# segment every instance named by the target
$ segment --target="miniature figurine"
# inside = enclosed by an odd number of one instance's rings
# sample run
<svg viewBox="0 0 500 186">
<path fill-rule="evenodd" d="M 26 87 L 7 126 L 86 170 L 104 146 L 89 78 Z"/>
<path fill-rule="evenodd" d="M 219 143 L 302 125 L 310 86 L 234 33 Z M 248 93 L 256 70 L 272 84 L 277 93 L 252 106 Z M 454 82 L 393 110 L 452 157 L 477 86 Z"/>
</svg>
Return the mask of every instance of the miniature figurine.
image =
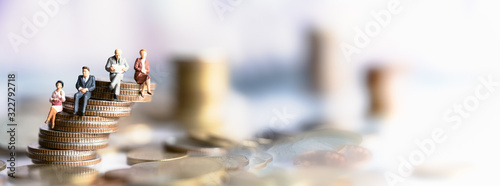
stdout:
<svg viewBox="0 0 500 186">
<path fill-rule="evenodd" d="M 141 88 L 140 93 L 141 97 L 144 97 L 144 92 L 146 85 L 147 87 L 147 92 L 149 95 L 153 95 L 152 94 L 150 86 L 150 75 L 147 74 L 150 72 L 149 61 L 146 59 L 147 55 L 147 51 L 145 49 L 141 49 L 139 53 L 141 57 L 136 59 L 134 67 L 135 71 L 134 77 L 135 81 L 139 84 L 141 84 Z"/>
<path fill-rule="evenodd" d="M 90 75 L 90 70 L 87 66 L 83 66 L 82 69 L 82 74 L 84 75 L 79 75 L 77 82 L 75 86 L 78 91 L 78 92 L 74 94 L 74 110 L 73 114 L 75 114 L 76 115 L 79 109 L 79 101 L 83 96 L 83 105 L 81 109 L 81 116 L 85 116 L 85 112 L 87 104 L 88 99 L 90 99 L 91 95 L 91 90 L 92 92 L 95 88 L 95 77 L 92 75 Z"/>
<path fill-rule="evenodd" d="M 119 48 L 115 50 L 115 55 L 108 58 L 105 68 L 110 74 L 109 76 L 111 81 L 109 89 L 114 90 L 114 99 L 117 99 L 120 92 L 120 87 L 122 79 L 123 81 L 123 76 L 124 74 L 129 68 L 128 64 L 125 58 L 121 56 L 122 52 Z"/>
<path fill-rule="evenodd" d="M 56 87 L 49 100 L 52 104 L 49 113 L 45 122 L 47 125 L 50 121 L 51 123 L 51 124 L 50 128 L 53 129 L 55 124 L 55 118 L 57 113 L 63 111 L 62 102 L 66 102 L 65 93 L 62 89 L 64 86 L 64 85 L 63 81 L 58 80 L 55 85 Z"/>
</svg>

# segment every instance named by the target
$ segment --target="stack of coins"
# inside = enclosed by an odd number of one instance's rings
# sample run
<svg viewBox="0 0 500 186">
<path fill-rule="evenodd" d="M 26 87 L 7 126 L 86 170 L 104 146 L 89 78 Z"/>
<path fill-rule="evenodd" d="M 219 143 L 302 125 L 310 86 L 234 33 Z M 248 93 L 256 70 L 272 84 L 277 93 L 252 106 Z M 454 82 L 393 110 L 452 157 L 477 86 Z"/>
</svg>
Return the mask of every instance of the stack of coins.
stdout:
<svg viewBox="0 0 500 186">
<path fill-rule="evenodd" d="M 35 164 L 52 164 L 70 166 L 85 166 L 97 164 L 102 160 L 97 154 L 95 150 L 106 148 L 108 145 L 109 134 L 116 132 L 118 129 L 118 121 L 120 117 L 129 116 L 134 102 L 149 102 L 153 98 L 150 95 L 140 96 L 140 84 L 125 82 L 121 84 L 121 90 L 118 99 L 112 99 L 113 95 L 112 91 L 108 87 L 110 82 L 102 81 L 96 81 L 96 88 L 92 93 L 92 97 L 88 100 L 85 113 L 85 116 L 73 115 L 74 107 L 74 98 L 68 96 L 63 104 L 63 112 L 57 113 L 55 123 L 54 129 L 49 129 L 47 125 L 42 125 L 39 130 L 39 142 L 28 145 L 28 155 Z M 153 90 L 156 84 L 150 84 Z"/>
<path fill-rule="evenodd" d="M 227 64 L 222 60 L 214 60 L 211 58 L 177 58 L 175 61 L 177 75 L 176 79 L 177 83 L 176 91 L 177 103 L 176 109 L 179 123 L 185 127 L 191 137 L 208 142 L 213 142 L 213 136 L 224 136 L 222 131 L 223 123 L 223 105 L 227 91 L 229 82 Z"/>
</svg>

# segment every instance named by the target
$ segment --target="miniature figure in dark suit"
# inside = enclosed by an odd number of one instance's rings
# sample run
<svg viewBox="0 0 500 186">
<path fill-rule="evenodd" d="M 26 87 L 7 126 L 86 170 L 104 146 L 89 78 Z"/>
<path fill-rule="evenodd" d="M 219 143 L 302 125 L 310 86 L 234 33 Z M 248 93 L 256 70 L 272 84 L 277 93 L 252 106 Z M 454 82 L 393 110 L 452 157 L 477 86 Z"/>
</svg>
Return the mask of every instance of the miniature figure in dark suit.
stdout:
<svg viewBox="0 0 500 186">
<path fill-rule="evenodd" d="M 105 68 L 110 74 L 110 79 L 111 83 L 109 88 L 114 91 L 114 98 L 117 99 L 120 92 L 120 88 L 121 82 L 123 79 L 124 74 L 129 68 L 128 64 L 125 58 L 121 56 L 122 52 L 119 48 L 115 50 L 115 55 L 108 58 Z"/>
<path fill-rule="evenodd" d="M 74 110 L 73 114 L 77 114 L 78 110 L 82 111 L 81 112 L 81 115 L 84 117 L 88 99 L 90 99 L 91 95 L 91 90 L 92 92 L 95 88 L 95 77 L 92 75 L 90 75 L 90 70 L 88 67 L 84 66 L 82 68 L 82 75 L 79 76 L 77 82 L 75 86 L 78 91 L 74 96 Z M 83 96 L 83 105 L 81 109 L 79 109 L 79 101 Z"/>
<path fill-rule="evenodd" d="M 56 116 L 57 113 L 62 111 L 63 110 L 62 106 L 62 102 L 65 102 L 66 98 L 65 96 L 65 92 L 61 89 L 64 87 L 64 83 L 60 80 L 56 82 L 56 86 L 57 88 L 52 94 L 49 100 L 52 104 L 50 111 L 47 118 L 45 122 L 47 125 L 50 121 L 51 123 L 50 128 L 53 129 L 54 127 Z"/>
<path fill-rule="evenodd" d="M 147 52 L 145 49 L 141 49 L 139 53 L 140 53 L 141 57 L 136 59 L 134 67 L 135 71 L 134 78 L 137 83 L 142 85 L 141 86 L 140 94 L 143 98 L 144 96 L 144 92 L 146 86 L 147 88 L 147 93 L 151 95 L 152 95 L 151 89 L 150 86 L 150 75 L 147 74 L 150 72 L 149 62 L 146 58 L 147 54 Z"/>
</svg>

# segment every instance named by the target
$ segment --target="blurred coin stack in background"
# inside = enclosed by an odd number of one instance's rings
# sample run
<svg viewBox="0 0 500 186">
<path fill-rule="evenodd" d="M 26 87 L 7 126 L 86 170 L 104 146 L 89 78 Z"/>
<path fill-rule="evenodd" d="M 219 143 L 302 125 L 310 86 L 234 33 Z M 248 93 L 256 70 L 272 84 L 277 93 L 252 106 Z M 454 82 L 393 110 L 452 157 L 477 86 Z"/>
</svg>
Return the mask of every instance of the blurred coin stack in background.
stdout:
<svg viewBox="0 0 500 186">
<path fill-rule="evenodd" d="M 42 125 L 39 130 L 39 139 L 38 143 L 33 143 L 28 146 L 28 155 L 35 164 L 50 164 L 72 166 L 84 166 L 93 165 L 99 163 L 101 159 L 95 150 L 106 148 L 108 145 L 109 134 L 116 132 L 118 129 L 118 121 L 120 117 L 129 116 L 134 102 L 150 102 L 153 96 L 147 95 L 141 97 L 139 93 L 140 89 L 140 85 L 132 82 L 122 82 L 121 87 L 120 94 L 117 99 L 113 99 L 113 91 L 108 88 L 110 82 L 96 80 L 96 88 L 92 93 L 92 97 L 88 100 L 85 113 L 85 116 L 73 115 L 74 105 L 74 99 L 70 96 L 66 97 L 66 102 L 63 103 L 63 112 L 57 113 L 55 123 L 54 129 L 49 129 L 48 125 Z M 151 83 L 151 88 L 155 89 L 155 84 Z"/>
<path fill-rule="evenodd" d="M 216 143 L 224 138 L 223 130 L 224 120 L 223 106 L 228 90 L 229 78 L 227 66 L 226 62 L 221 58 L 204 56 L 205 57 L 184 57 L 175 59 L 176 73 L 176 98 L 177 102 L 176 107 L 176 112 L 177 120 L 187 131 L 190 137 L 211 143 L 214 142 Z"/>
</svg>

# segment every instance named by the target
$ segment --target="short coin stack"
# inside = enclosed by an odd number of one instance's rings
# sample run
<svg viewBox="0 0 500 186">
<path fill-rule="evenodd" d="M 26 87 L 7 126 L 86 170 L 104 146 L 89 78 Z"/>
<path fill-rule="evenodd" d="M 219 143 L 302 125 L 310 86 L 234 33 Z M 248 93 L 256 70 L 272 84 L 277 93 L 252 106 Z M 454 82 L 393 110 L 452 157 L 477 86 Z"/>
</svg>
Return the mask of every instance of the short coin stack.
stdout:
<svg viewBox="0 0 500 186">
<path fill-rule="evenodd" d="M 63 104 L 63 112 L 57 113 L 54 129 L 49 129 L 47 125 L 42 125 L 39 130 L 39 142 L 28 145 L 28 156 L 32 159 L 33 163 L 40 164 L 51 164 L 71 166 L 84 166 L 93 165 L 99 163 L 101 159 L 95 150 L 106 148 L 108 145 L 109 134 L 118 131 L 118 121 L 120 117 L 129 116 L 134 102 L 150 102 L 153 97 L 147 94 L 143 97 L 140 96 L 140 85 L 135 83 L 127 82 L 123 82 L 120 87 L 120 94 L 117 99 L 113 99 L 113 92 L 109 88 L 109 82 L 96 80 L 96 88 L 92 93 L 92 97 L 88 100 L 85 113 L 85 116 L 73 115 L 74 105 L 74 101 L 73 97 L 68 96 Z M 153 90 L 156 84 L 151 84 Z"/>
</svg>

